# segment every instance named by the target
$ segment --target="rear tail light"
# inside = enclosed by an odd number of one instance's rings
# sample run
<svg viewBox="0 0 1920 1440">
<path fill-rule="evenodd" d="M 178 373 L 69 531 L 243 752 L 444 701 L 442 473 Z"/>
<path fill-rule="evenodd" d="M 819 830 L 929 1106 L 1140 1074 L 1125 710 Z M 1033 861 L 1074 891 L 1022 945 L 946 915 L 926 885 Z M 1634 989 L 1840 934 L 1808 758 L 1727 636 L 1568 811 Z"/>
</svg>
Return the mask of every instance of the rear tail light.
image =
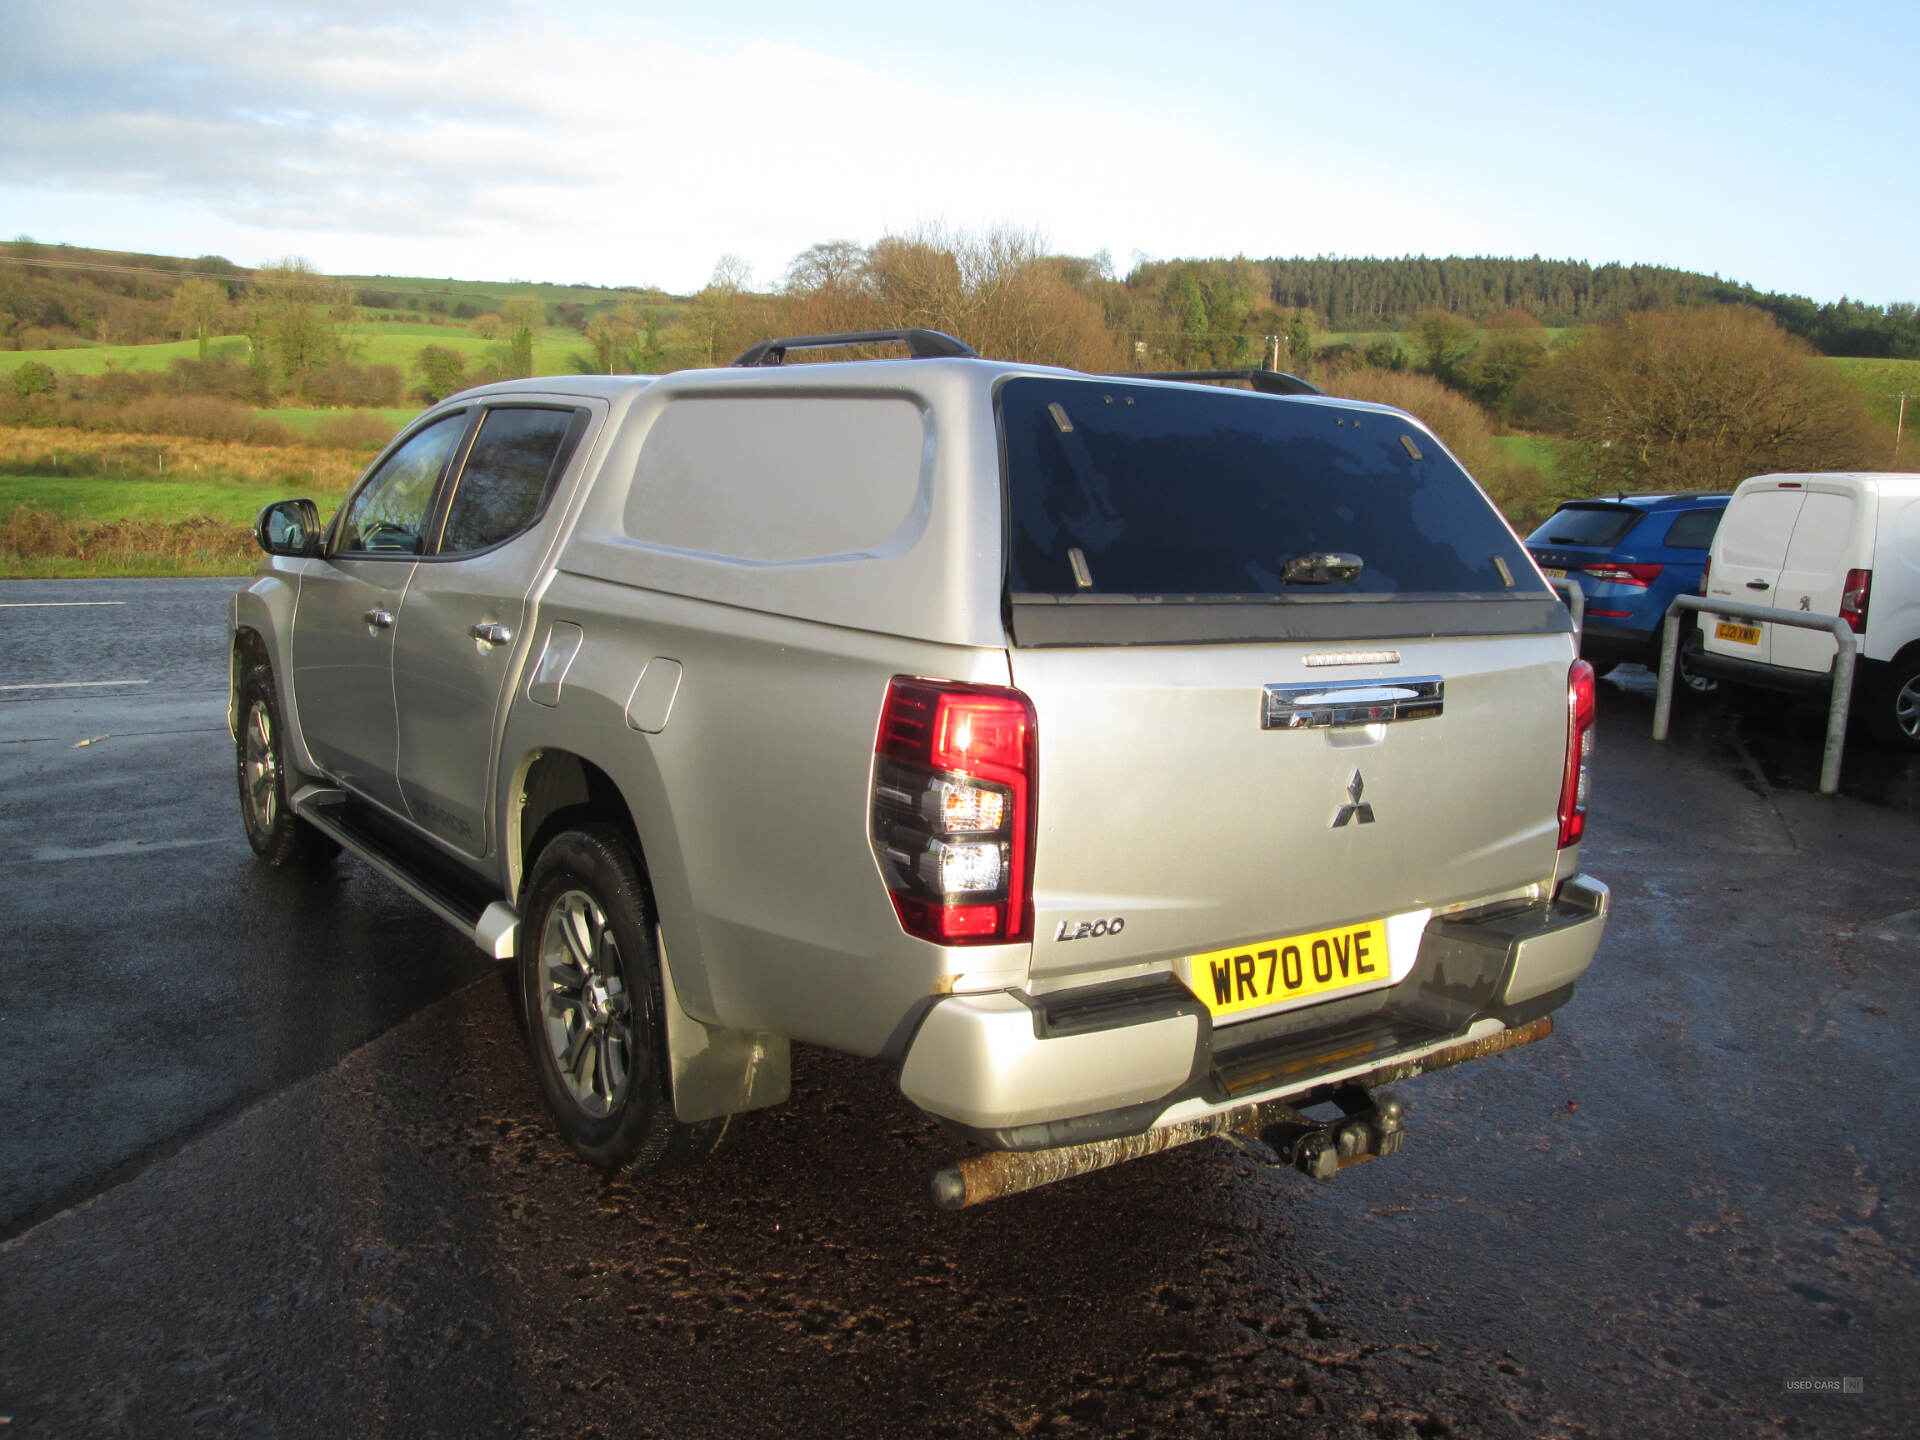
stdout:
<svg viewBox="0 0 1920 1440">
<path fill-rule="evenodd" d="M 1867 623 L 1872 573 L 1869 569 L 1855 568 L 1847 572 L 1840 601 L 1839 614 L 1856 634 L 1863 634 Z"/>
<path fill-rule="evenodd" d="M 1698 593 L 1704 597 L 1708 592 L 1708 584 L 1711 568 L 1711 560 L 1710 556 L 1703 562 L 1702 573 Z"/>
<path fill-rule="evenodd" d="M 1580 841 L 1583 836 L 1589 795 L 1595 709 L 1595 672 L 1588 662 L 1579 659 L 1573 663 L 1568 676 L 1568 722 L 1566 755 L 1559 809 L 1559 848 L 1565 848 Z"/>
<path fill-rule="evenodd" d="M 1031 939 L 1036 727 L 1032 702 L 1017 690 L 897 677 L 890 682 L 877 735 L 870 812 L 870 840 L 903 929 L 919 938 L 946 945 L 1006 943 Z"/>
<path fill-rule="evenodd" d="M 1603 563 L 1582 567 L 1587 574 L 1601 580 L 1647 588 L 1662 573 L 1664 565 L 1656 563 Z"/>
</svg>

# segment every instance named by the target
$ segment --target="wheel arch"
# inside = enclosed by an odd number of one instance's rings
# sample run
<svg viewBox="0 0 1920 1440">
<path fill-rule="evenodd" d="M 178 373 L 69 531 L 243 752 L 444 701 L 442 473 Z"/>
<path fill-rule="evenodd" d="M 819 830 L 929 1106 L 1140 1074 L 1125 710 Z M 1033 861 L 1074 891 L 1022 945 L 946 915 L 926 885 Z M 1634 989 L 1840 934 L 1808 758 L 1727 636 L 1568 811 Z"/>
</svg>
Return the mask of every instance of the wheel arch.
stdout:
<svg viewBox="0 0 1920 1440">
<path fill-rule="evenodd" d="M 516 906 L 525 904 L 525 882 L 543 848 L 559 833 L 591 824 L 611 824 L 630 847 L 639 880 L 663 937 L 674 928 L 660 906 L 663 888 L 675 910 L 684 911 L 685 896 L 674 890 L 685 878 L 674 865 L 674 835 L 661 833 L 651 860 L 637 809 L 609 772 L 578 752 L 549 746 L 528 752 L 516 766 L 501 845 Z M 686 1008 L 686 998 L 704 996 L 708 988 L 697 943 L 682 944 L 660 955 L 673 1106 L 682 1123 L 715 1119 L 783 1102 L 790 1092 L 790 1054 L 786 1037 L 703 1020 Z M 657 880 L 653 860 L 665 863 L 666 873 Z"/>
<path fill-rule="evenodd" d="M 615 825 L 631 848 L 642 879 L 654 900 L 646 850 L 633 809 L 621 789 L 605 770 L 579 754 L 560 748 L 542 748 L 523 756 L 515 776 L 503 849 L 509 868 L 509 892 L 518 897 L 541 849 L 560 831 L 596 822 Z"/>
<path fill-rule="evenodd" d="M 238 738 L 242 691 L 246 672 L 258 664 L 271 665 L 271 656 L 264 638 L 258 630 L 249 625 L 241 624 L 234 629 L 230 642 L 227 723 L 230 736 Z"/>
</svg>

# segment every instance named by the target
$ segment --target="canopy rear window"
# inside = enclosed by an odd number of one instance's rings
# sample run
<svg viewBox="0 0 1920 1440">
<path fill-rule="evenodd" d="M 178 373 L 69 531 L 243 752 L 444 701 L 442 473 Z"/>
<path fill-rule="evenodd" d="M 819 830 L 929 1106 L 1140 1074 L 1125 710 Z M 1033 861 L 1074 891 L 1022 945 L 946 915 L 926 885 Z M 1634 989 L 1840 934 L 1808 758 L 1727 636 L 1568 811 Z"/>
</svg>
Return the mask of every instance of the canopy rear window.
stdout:
<svg viewBox="0 0 1920 1440">
<path fill-rule="evenodd" d="M 1010 511 L 1009 588 L 1014 603 L 1096 603 L 1150 597 L 1157 602 L 1265 604 L 1401 597 L 1511 597 L 1540 588 L 1516 538 L 1458 465 L 1424 431 L 1393 414 L 1245 392 L 1024 376 L 1002 385 L 998 399 Z M 1346 557 L 1332 566 L 1313 564 L 1322 557 Z"/>
</svg>

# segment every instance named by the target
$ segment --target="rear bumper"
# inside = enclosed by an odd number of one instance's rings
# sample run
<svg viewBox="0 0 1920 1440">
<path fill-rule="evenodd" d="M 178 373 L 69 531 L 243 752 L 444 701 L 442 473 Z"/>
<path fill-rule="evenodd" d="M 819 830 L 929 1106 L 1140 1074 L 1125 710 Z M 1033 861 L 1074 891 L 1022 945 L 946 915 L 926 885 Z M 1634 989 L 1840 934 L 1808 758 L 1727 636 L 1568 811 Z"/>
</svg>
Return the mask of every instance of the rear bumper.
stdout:
<svg viewBox="0 0 1920 1440">
<path fill-rule="evenodd" d="M 1035 1149 L 1141 1133 L 1177 1107 L 1183 1118 L 1256 1100 L 1300 1097 L 1392 1062 L 1404 1062 L 1526 1023 L 1563 1005 L 1601 942 L 1609 899 L 1606 886 L 1584 875 L 1565 881 L 1553 899 L 1429 922 L 1414 970 L 1395 987 L 1216 1029 L 1205 1006 L 1170 974 L 1039 996 L 1012 991 L 946 997 L 931 1007 L 908 1049 L 899 1083 L 914 1104 L 994 1149 Z"/>
<path fill-rule="evenodd" d="M 1794 694 L 1813 694 L 1828 691 L 1832 683 L 1831 670 L 1812 671 L 1773 665 L 1699 648 L 1689 652 L 1688 665 L 1694 673 L 1762 689 Z"/>
<path fill-rule="evenodd" d="M 1660 636 L 1658 629 L 1648 630 L 1594 620 L 1590 614 L 1583 624 L 1580 642 L 1580 654 L 1591 661 L 1630 663 L 1658 663 Z"/>
</svg>

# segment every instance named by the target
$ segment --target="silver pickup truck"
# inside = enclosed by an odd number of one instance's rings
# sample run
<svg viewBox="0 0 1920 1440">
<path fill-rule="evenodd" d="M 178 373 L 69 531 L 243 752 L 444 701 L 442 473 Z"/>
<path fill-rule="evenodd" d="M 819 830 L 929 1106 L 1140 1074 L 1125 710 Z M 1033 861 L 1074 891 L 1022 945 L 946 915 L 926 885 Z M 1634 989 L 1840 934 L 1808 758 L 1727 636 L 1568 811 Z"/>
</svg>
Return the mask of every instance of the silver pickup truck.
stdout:
<svg viewBox="0 0 1920 1440">
<path fill-rule="evenodd" d="M 648 377 L 557 377 L 488 385 L 435 405 L 385 449 L 324 530 L 309 500 L 267 506 L 256 528 L 266 559 L 232 604 L 231 720 L 248 838 L 268 864 L 322 863 L 344 846 L 517 971 L 529 1048 L 559 1132 L 596 1166 L 643 1171 L 710 1153 L 740 1114 L 787 1098 L 791 1040 L 893 1061 L 905 1097 L 972 1145 L 933 1179 L 936 1199 L 955 1207 L 1209 1135 L 1229 1135 L 1318 1177 L 1400 1146 L 1404 1108 L 1378 1085 L 1541 1038 L 1599 944 L 1608 891 L 1579 871 L 1594 699 L 1564 608 L 1487 498 L 1425 426 L 1397 410 L 1327 398 L 1292 377 L 1250 371 L 1252 391 L 1167 377 L 1108 377 L 982 359 L 950 336 L 909 331 L 763 342 L 731 367 Z M 782 365 L 789 352 L 882 339 L 907 347 L 907 358 Z"/>
</svg>

